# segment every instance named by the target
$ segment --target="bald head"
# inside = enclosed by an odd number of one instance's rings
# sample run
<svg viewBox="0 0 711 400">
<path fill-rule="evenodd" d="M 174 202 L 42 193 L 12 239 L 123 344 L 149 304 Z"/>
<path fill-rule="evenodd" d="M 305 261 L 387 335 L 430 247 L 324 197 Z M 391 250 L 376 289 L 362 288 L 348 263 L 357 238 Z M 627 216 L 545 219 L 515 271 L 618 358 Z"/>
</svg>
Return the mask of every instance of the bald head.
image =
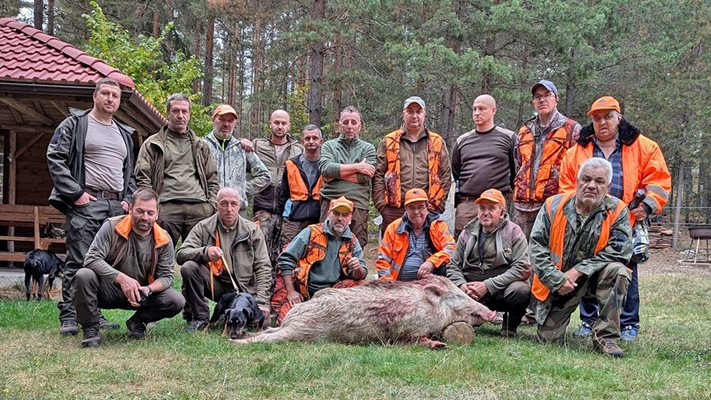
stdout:
<svg viewBox="0 0 711 400">
<path fill-rule="evenodd" d="M 217 196 L 218 203 L 221 197 L 230 196 L 236 196 L 239 201 L 240 197 L 239 193 L 235 188 L 229 187 L 223 187 L 218 191 Z"/>
<path fill-rule="evenodd" d="M 485 132 L 491 130 L 494 126 L 494 116 L 496 112 L 496 102 L 492 95 L 484 94 L 477 97 L 474 101 L 472 108 L 472 118 L 476 126 L 476 130 L 480 132 Z"/>
<path fill-rule="evenodd" d="M 287 140 L 286 136 L 290 130 L 290 119 L 289 115 L 286 111 L 281 109 L 276 109 L 278 110 L 273 111 L 271 115 L 269 120 L 269 124 L 272 134 L 271 139 L 273 143 L 278 144 L 284 144 Z"/>
</svg>

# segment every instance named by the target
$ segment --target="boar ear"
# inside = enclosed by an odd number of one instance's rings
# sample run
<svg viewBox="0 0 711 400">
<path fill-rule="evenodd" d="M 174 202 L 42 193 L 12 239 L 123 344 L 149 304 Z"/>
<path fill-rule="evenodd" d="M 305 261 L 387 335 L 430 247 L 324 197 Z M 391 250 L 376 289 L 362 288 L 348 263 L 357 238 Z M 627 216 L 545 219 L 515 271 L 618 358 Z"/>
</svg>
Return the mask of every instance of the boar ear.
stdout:
<svg viewBox="0 0 711 400">
<path fill-rule="evenodd" d="M 440 297 L 444 294 L 445 290 L 446 289 L 436 284 L 430 283 L 423 287 L 423 289 L 427 292 L 431 292 L 435 295 L 439 297 Z"/>
</svg>

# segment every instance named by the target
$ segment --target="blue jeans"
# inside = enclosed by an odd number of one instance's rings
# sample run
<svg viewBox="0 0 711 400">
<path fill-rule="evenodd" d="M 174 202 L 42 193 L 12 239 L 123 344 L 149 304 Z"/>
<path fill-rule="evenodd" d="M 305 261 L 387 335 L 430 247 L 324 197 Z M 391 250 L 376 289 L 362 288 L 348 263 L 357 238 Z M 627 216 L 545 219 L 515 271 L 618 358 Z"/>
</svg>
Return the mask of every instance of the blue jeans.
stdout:
<svg viewBox="0 0 711 400">
<path fill-rule="evenodd" d="M 630 326 L 639 329 L 639 311 L 640 303 L 638 285 L 637 263 L 631 263 L 626 266 L 632 269 L 632 279 L 628 288 L 624 308 L 620 316 L 620 329 Z M 582 321 L 587 323 L 591 326 L 598 317 L 598 306 L 593 299 L 583 299 L 580 303 L 580 317 Z"/>
</svg>

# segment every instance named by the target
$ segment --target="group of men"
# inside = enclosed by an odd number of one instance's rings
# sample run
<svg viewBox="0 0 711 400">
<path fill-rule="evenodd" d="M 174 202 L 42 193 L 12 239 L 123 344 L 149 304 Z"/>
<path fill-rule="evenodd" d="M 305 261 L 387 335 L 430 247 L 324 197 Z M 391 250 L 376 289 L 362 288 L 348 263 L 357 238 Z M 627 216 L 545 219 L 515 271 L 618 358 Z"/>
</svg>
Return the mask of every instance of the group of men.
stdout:
<svg viewBox="0 0 711 400">
<path fill-rule="evenodd" d="M 225 293 L 236 291 L 253 294 L 261 310 L 279 323 L 292 307 L 327 287 L 347 287 L 364 283 L 368 271 L 363 256 L 367 235 L 368 205 L 371 198 L 383 219 L 376 268 L 379 279 L 409 281 L 434 273 L 446 276 L 472 298 L 504 314 L 501 336 L 514 337 L 529 304 L 533 306 L 540 340 L 562 340 L 571 315 L 581 300 L 582 325 L 577 335 L 593 335 L 595 345 L 605 354 L 619 356 L 620 323 L 627 339 L 634 340 L 639 326 L 636 264 L 631 264 L 631 223 L 662 211 L 670 189 L 670 177 L 658 146 L 622 118 L 619 102 L 608 96 L 597 99 L 589 111 L 593 123 L 584 129 L 557 110 L 558 92 L 553 82 L 543 80 L 532 87 L 532 104 L 537 113 L 516 133 L 495 125 L 496 101 L 490 94 L 477 97 L 471 107 L 475 129 L 459 136 L 450 153 L 442 136 L 426 127 L 426 102 L 417 96 L 404 100 L 401 127 L 384 136 L 378 148 L 359 138 L 362 123 L 360 111 L 350 105 L 339 114 L 339 137 L 325 142 L 319 126 L 306 125 L 300 142 L 290 136 L 289 113 L 278 109 L 269 116 L 270 137 L 251 141 L 233 135 L 239 115 L 230 105 L 219 105 L 212 114 L 214 130 L 202 139 L 189 128 L 190 100 L 179 93 L 167 100 L 168 124 L 142 144 L 134 167 L 132 130 L 112 119 L 121 102 L 119 84 L 104 78 L 96 86 L 93 109 L 71 115 L 56 130 L 46 154 L 55 186 L 50 201 L 66 214 L 68 258 L 60 307 L 61 333 L 74 335 L 83 328 L 83 347 L 100 345 L 99 327 L 118 327 L 102 317 L 99 307 L 138 309 L 126 324 L 133 337 L 144 337 L 147 324 L 182 312 L 190 332 L 206 329 L 209 318 L 208 298 L 216 301 Z M 455 236 L 441 218 L 453 179 L 455 184 Z M 181 265 L 182 295 L 171 289 L 173 265 Z M 638 188 L 648 194 L 637 208 L 626 210 Z M 253 220 L 247 218 L 248 199 L 253 199 Z"/>
</svg>

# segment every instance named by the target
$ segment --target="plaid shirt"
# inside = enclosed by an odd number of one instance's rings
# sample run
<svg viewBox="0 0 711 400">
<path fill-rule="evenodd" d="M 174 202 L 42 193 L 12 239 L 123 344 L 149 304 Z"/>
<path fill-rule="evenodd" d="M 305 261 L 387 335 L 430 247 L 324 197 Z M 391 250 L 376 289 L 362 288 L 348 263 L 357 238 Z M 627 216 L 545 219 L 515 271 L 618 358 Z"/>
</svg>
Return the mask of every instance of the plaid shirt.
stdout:
<svg viewBox="0 0 711 400">
<path fill-rule="evenodd" d="M 608 159 L 598 145 L 597 138 L 594 138 L 593 157 L 598 157 L 607 159 L 612 165 L 613 174 L 612 175 L 612 180 L 609 191 L 609 194 L 619 199 L 623 198 L 624 191 L 623 184 L 622 157 L 622 147 L 619 135 L 616 140 L 616 148 L 610 155 Z"/>
</svg>

